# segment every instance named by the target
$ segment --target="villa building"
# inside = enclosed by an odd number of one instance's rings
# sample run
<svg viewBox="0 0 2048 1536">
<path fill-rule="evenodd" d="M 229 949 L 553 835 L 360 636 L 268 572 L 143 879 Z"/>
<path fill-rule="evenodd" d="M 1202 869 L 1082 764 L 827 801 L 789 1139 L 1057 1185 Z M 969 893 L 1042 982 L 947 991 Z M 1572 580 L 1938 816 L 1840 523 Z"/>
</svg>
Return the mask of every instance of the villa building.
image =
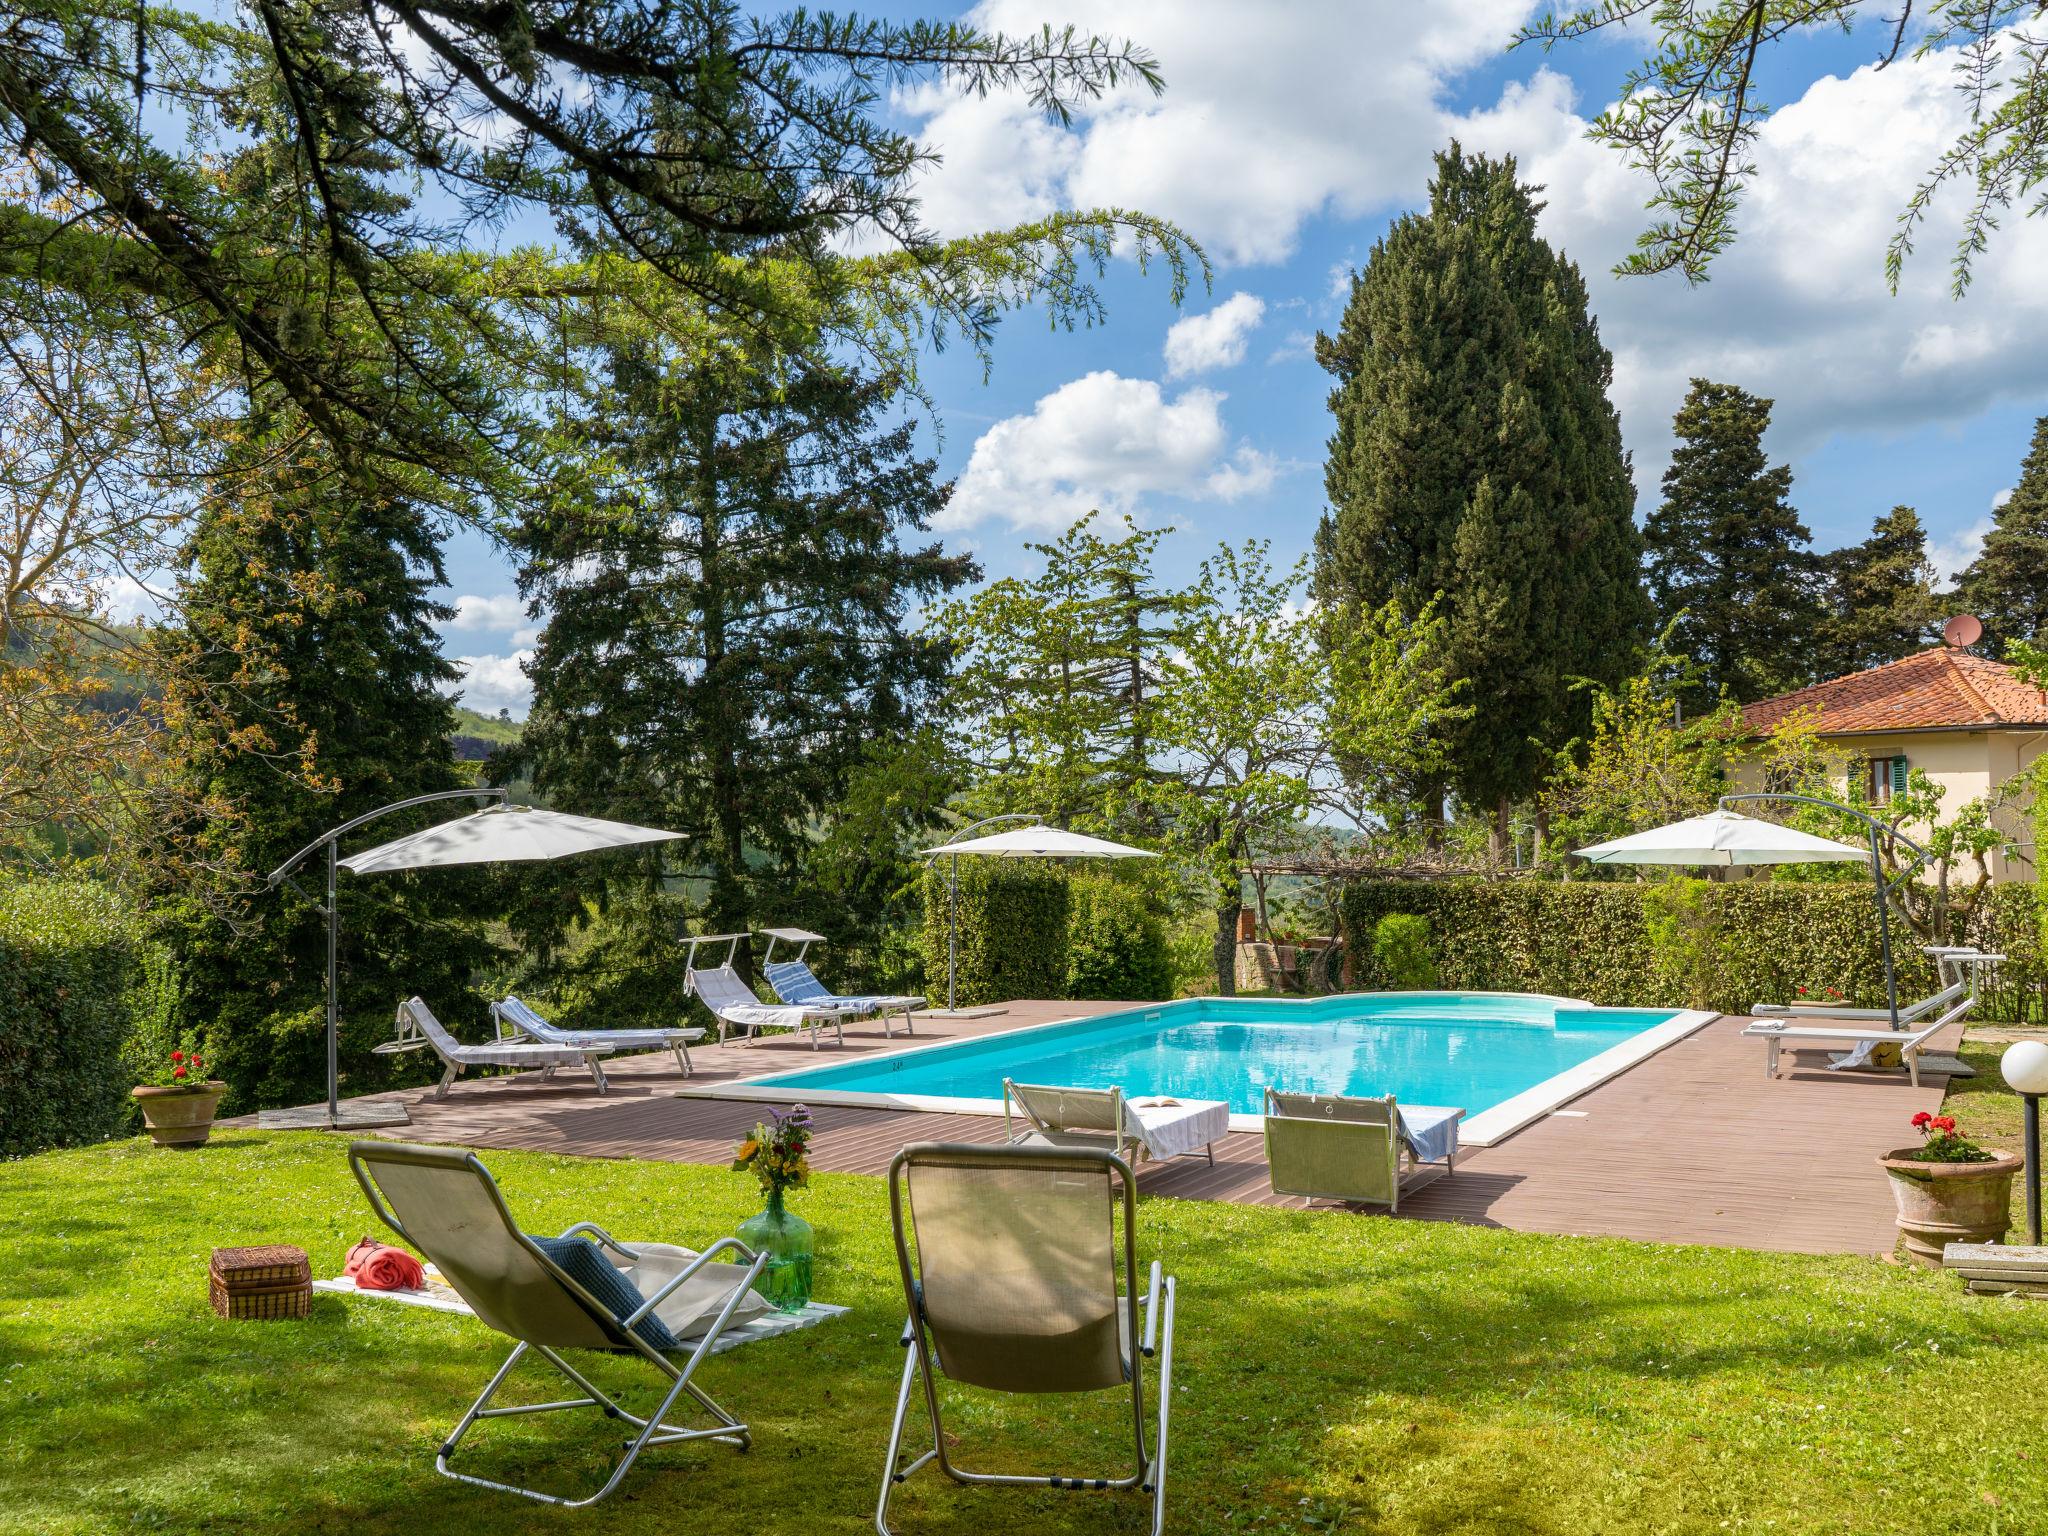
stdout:
<svg viewBox="0 0 2048 1536">
<path fill-rule="evenodd" d="M 1830 746 L 1846 752 L 1874 802 L 1885 801 L 1915 767 L 1947 790 L 1942 806 L 1950 811 L 2009 782 L 2048 750 L 2048 693 L 2023 681 L 2013 667 L 1958 648 L 1938 646 L 1901 660 L 1754 703 L 1743 708 L 1746 724 L 1761 737 L 1797 711 L 1813 712 L 1817 733 Z M 1990 855 L 1993 881 L 2032 880 L 2037 855 L 2024 803 L 2010 803 L 1994 808 L 1993 823 L 2010 838 L 2007 847 Z"/>
</svg>

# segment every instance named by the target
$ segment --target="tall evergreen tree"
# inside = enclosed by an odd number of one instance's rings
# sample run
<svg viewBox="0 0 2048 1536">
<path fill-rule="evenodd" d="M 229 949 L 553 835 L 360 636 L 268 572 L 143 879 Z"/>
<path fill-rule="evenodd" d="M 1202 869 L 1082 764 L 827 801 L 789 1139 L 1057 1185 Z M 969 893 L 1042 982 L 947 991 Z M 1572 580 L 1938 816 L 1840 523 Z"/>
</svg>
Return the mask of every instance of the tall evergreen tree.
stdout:
<svg viewBox="0 0 2048 1536">
<path fill-rule="evenodd" d="M 1811 679 L 1813 638 L 1821 617 L 1817 594 L 1818 563 L 1810 548 L 1810 534 L 1788 501 L 1793 476 L 1788 465 L 1770 466 L 1762 444 L 1774 403 L 1733 386 L 1696 378 L 1673 423 L 1678 445 L 1663 478 L 1664 500 L 1646 524 L 1648 586 L 1662 625 L 1677 619 L 1672 648 L 1696 662 L 1699 678 L 1686 690 L 1685 703 L 1694 710 L 1709 707 L 1725 688 L 1740 703 L 1802 685 Z"/>
<path fill-rule="evenodd" d="M 2048 633 L 2048 415 L 2039 419 L 2016 486 L 1997 514 L 1979 555 L 1959 578 L 1957 595 L 1963 610 L 1977 615 L 1986 625 L 1986 642 L 1994 656 L 2013 640 L 2038 640 Z"/>
<path fill-rule="evenodd" d="M 1450 784 L 1464 800 L 1494 816 L 1496 839 L 1504 838 L 1508 803 L 1532 793 L 1556 748 L 1585 729 L 1587 705 L 1575 678 L 1616 682 L 1626 671 L 1646 623 L 1629 464 L 1608 392 L 1612 369 L 1576 265 L 1536 235 L 1537 189 L 1519 182 L 1514 161 L 1467 156 L 1455 144 L 1437 159 L 1428 212 L 1399 218 L 1356 278 L 1338 334 L 1318 337 L 1318 359 L 1336 378 L 1326 480 L 1330 509 L 1317 535 L 1316 594 L 1337 611 L 1376 609 L 1393 600 L 1412 615 L 1442 593 L 1450 676 L 1466 680 L 1485 709 L 1446 728 Z"/>
<path fill-rule="evenodd" d="M 948 665 L 944 643 L 905 632 L 908 611 L 976 575 L 974 563 L 933 546 L 905 548 L 900 535 L 924 530 L 951 490 L 913 449 L 914 421 L 894 421 L 895 379 L 863 377 L 818 357 L 790 372 L 785 359 L 737 342 L 689 356 L 639 341 L 619 341 L 608 350 L 608 383 L 585 428 L 588 449 L 608 455 L 611 472 L 569 489 L 521 530 L 522 590 L 551 613 L 530 666 L 536 697 L 522 747 L 538 789 L 591 812 L 673 828 L 685 835 L 612 885 L 616 894 L 657 890 L 662 866 L 703 883 L 701 915 L 714 931 L 745 931 L 761 920 L 810 920 L 835 938 L 854 938 L 863 915 L 818 901 L 804 911 L 806 862 L 821 829 L 875 743 L 904 742 Z M 530 908 L 518 926 L 544 951 L 581 912 L 581 903 Z M 661 926 L 672 915 L 642 901 L 642 913 Z"/>
<path fill-rule="evenodd" d="M 449 741 L 454 709 L 443 689 L 459 675 L 442 654 L 434 625 L 452 614 L 430 596 L 445 577 L 429 517 L 405 495 L 368 489 L 343 472 L 287 410 L 248 424 L 189 543 L 182 626 L 165 640 L 177 653 L 166 708 L 172 759 L 194 797 L 215 811 L 193 835 L 218 864 L 257 879 L 331 827 L 397 799 L 461 786 Z M 208 1038 L 210 1066 L 233 1085 L 236 1108 L 307 1102 L 325 1095 L 325 922 L 318 909 L 322 873 L 312 868 L 297 887 L 170 902 L 167 925 L 181 966 L 189 1020 Z M 390 1033 L 395 1004 L 413 991 L 431 997 L 450 1023 L 462 1022 L 471 972 L 493 954 L 471 914 L 482 877 L 454 870 L 343 879 L 339 889 L 341 1066 L 350 1092 L 385 1085 L 406 1071 L 404 1059 L 370 1054 Z M 372 836 L 392 836 L 449 814 L 446 806 L 378 823 Z"/>
<path fill-rule="evenodd" d="M 1925 531 L 1915 509 L 1901 505 L 1878 517 L 1869 539 L 1825 554 L 1820 560 L 1824 614 L 1817 636 L 1813 669 L 1818 678 L 1833 678 L 1877 666 L 1915 653 L 1931 641 L 1942 614 L 1935 588 L 1937 577 L 1927 553 Z"/>
<path fill-rule="evenodd" d="M 1003 579 L 933 610 L 931 625 L 955 650 L 955 670 L 948 696 L 948 724 L 957 753 L 972 768 L 972 808 L 989 813 L 1029 810 L 1061 825 L 1139 834 L 1152 829 L 1143 791 L 1159 777 L 1156 762 L 1161 690 L 1196 597 L 1160 587 L 1153 570 L 1154 553 L 1168 530 L 1139 528 L 1126 517 L 1123 535 L 1104 537 L 1091 511 L 1051 542 L 1024 545 L 1045 562 L 1037 576 Z"/>
</svg>

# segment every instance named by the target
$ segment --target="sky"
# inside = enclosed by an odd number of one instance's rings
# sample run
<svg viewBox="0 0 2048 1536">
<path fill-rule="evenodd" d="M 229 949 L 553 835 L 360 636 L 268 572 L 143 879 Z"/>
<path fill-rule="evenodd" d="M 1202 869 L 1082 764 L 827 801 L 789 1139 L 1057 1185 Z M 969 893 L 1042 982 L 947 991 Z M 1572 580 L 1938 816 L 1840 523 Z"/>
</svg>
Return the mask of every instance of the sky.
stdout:
<svg viewBox="0 0 2048 1536">
<path fill-rule="evenodd" d="M 1336 328 L 1351 277 L 1396 216 L 1424 205 L 1432 155 L 1447 144 L 1516 157 L 1524 179 L 1544 187 L 1540 233 L 1579 263 L 1616 370 L 1613 396 L 1633 460 L 1639 520 L 1655 505 L 1674 413 L 1692 376 L 1734 383 L 1777 402 L 1766 450 L 1795 470 L 1793 500 L 1821 550 L 1857 541 L 1895 503 L 1918 508 L 1945 574 L 1965 565 L 2017 470 L 2048 390 L 2048 222 L 2009 216 L 1962 300 L 1951 297 L 1947 259 L 1957 228 L 1942 206 L 1894 297 L 1884 283 L 1884 250 L 1905 199 L 1967 117 L 1947 57 L 1872 67 L 1888 36 L 1879 23 L 1802 38 L 1762 81 L 1775 113 L 1764 128 L 1738 241 L 1705 283 L 1611 275 L 1644 222 L 1645 180 L 1584 134 L 1641 50 L 1627 35 L 1542 54 L 1506 46 L 1538 6 L 1521 0 L 1296 0 L 1250 8 L 1237 0 L 990 0 L 958 14 L 1009 32 L 1069 22 L 1151 48 L 1167 80 L 1163 96 L 1128 90 L 1088 106 L 1064 129 L 1015 100 L 911 86 L 890 101 L 896 121 L 943 157 L 922 188 L 927 222 L 945 236 L 1003 227 L 1064 207 L 1123 206 L 1173 220 L 1208 252 L 1214 280 L 1174 308 L 1165 275 L 1118 262 L 1104 283 L 1109 320 L 1092 331 L 1054 331 L 1040 312 L 1017 312 L 1001 328 L 990 369 L 957 346 L 920 364 L 938 410 L 921 439 L 957 488 L 937 530 L 949 548 L 973 551 L 991 579 L 1037 568 L 1029 549 L 1092 507 L 1176 529 L 1161 551 L 1162 575 L 1184 579 L 1218 542 L 1268 539 L 1282 562 L 1305 555 L 1322 512 L 1329 378 L 1313 360 L 1313 336 Z M 531 694 L 519 667 L 536 634 L 505 558 L 478 535 L 464 532 L 446 550 L 454 617 L 443 635 L 472 707 L 524 716 Z"/>
</svg>

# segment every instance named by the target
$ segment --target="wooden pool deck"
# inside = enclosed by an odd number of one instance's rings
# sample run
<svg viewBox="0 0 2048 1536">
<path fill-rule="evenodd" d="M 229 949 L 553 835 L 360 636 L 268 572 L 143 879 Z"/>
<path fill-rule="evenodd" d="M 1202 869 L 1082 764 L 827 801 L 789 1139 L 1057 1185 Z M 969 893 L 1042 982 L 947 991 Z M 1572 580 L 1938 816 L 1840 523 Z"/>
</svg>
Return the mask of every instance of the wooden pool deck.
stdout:
<svg viewBox="0 0 2048 1536">
<path fill-rule="evenodd" d="M 1461 1221 L 1529 1231 L 1809 1252 L 1889 1253 L 1894 1244 L 1893 1205 L 1875 1158 L 1911 1140 L 1910 1115 L 1939 1107 L 1946 1079 L 1930 1075 L 1917 1090 L 1904 1079 L 1827 1072 L 1823 1054 L 1788 1054 L 1785 1077 L 1765 1079 L 1763 1042 L 1740 1038 L 1744 1018 L 1720 1018 L 1492 1147 L 1466 1151 L 1451 1178 L 1440 1179 L 1403 1203 L 1400 1218 Z M 611 1065 L 612 1093 L 599 1098 L 581 1072 L 462 1080 L 440 1104 L 418 1089 L 390 1096 L 406 1102 L 414 1124 L 386 1134 L 416 1140 L 600 1157 L 719 1164 L 763 1110 L 757 1102 L 674 1097 L 683 1081 L 670 1057 L 647 1054 Z M 921 1140 L 996 1141 L 1004 1134 L 999 1117 L 818 1107 L 813 1161 L 821 1170 L 879 1174 L 902 1145 Z M 1258 1136 L 1233 1133 L 1217 1144 L 1215 1166 L 1194 1157 L 1142 1169 L 1140 1188 L 1153 1195 L 1299 1207 L 1306 1202 L 1271 1194 Z M 848 1031 L 844 1053 L 780 1036 L 751 1047 L 698 1047 L 693 1087 L 782 1072 L 905 1045 L 866 1028 Z M 918 1043 L 1114 1010 L 1126 1004 L 1019 1001 L 986 1020 L 919 1019 Z"/>
</svg>

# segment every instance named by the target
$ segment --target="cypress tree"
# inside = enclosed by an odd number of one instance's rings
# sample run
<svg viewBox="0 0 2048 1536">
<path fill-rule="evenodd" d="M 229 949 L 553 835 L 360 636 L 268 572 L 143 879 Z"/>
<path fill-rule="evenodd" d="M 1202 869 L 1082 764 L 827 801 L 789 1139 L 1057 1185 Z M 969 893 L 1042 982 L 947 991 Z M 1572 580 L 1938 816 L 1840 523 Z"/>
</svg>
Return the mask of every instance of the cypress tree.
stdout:
<svg viewBox="0 0 2048 1536">
<path fill-rule="evenodd" d="M 1318 337 L 1318 359 L 1335 378 L 1326 483 L 1330 509 L 1317 533 L 1316 595 L 1339 612 L 1396 603 L 1411 614 L 1442 593 L 1450 677 L 1466 679 L 1486 709 L 1446 729 L 1451 786 L 1464 801 L 1494 816 L 1496 839 L 1504 837 L 1508 803 L 1532 792 L 1555 750 L 1586 728 L 1587 702 L 1575 679 L 1620 680 L 1646 627 L 1629 463 L 1607 391 L 1613 372 L 1576 265 L 1537 236 L 1538 189 L 1518 182 L 1514 161 L 1465 156 L 1456 144 L 1437 158 L 1428 212 L 1399 218 L 1356 278 L 1338 334 Z"/>
<path fill-rule="evenodd" d="M 1773 402 L 1733 386 L 1696 378 L 1673 423 L 1679 442 L 1663 478 L 1664 500 L 1646 524 L 1648 586 L 1662 626 L 1683 612 L 1672 637 L 1674 649 L 1697 663 L 1697 679 L 1682 695 L 1693 710 L 1710 707 L 1723 690 L 1745 703 L 1805 684 L 1811 677 L 1814 636 L 1820 621 L 1817 560 L 1809 549 L 1810 534 L 1788 502 L 1793 477 L 1788 465 L 1769 466 L 1762 444 Z"/>
<path fill-rule="evenodd" d="M 619 341 L 607 350 L 608 383 L 583 430 L 587 449 L 607 455 L 614 470 L 568 490 L 519 532 L 523 590 L 550 612 L 530 667 L 536 697 L 521 749 L 538 789 L 594 813 L 663 826 L 685 835 L 610 880 L 605 899 L 623 899 L 622 920 L 648 929 L 638 948 L 658 955 L 680 910 L 652 899 L 679 874 L 709 931 L 743 932 L 763 922 L 811 922 L 840 944 L 872 939 L 873 918 L 807 885 L 812 851 L 874 747 L 906 743 L 947 668 L 947 646 L 906 631 L 912 609 L 978 574 L 972 560 L 902 543 L 899 535 L 924 530 L 951 490 L 913 449 L 914 421 L 893 420 L 897 380 L 862 376 L 820 357 L 790 360 L 738 342 L 686 358 L 642 341 Z M 582 894 L 526 912 L 521 934 L 544 956 L 584 911 Z"/>
<path fill-rule="evenodd" d="M 167 715 L 177 773 L 216 814 L 192 832 L 198 848 L 238 884 L 168 903 L 166 927 L 181 965 L 188 1019 L 208 1039 L 210 1067 L 232 1084 L 236 1109 L 315 1101 L 325 1095 L 325 922 L 317 907 L 325 872 L 310 863 L 297 878 L 303 888 L 253 889 L 253 882 L 334 825 L 398 799 L 461 786 L 450 743 L 454 707 L 443 691 L 459 675 L 442 654 L 434 625 L 452 614 L 429 595 L 445 579 L 428 513 L 410 497 L 353 480 L 289 414 L 249 423 L 190 539 L 182 627 L 171 635 Z M 339 879 L 341 1064 L 347 1093 L 379 1088 L 420 1070 L 412 1058 L 372 1055 L 370 1047 L 390 1037 L 396 1003 L 418 992 L 452 1025 L 482 1026 L 482 1006 L 467 999 L 471 974 L 493 954 L 472 914 L 485 876 L 452 869 Z M 461 811 L 459 802 L 379 822 L 342 853 Z"/>
<path fill-rule="evenodd" d="M 1868 540 L 1827 553 L 1819 560 L 1825 611 L 1817 636 L 1814 670 L 1819 679 L 1842 676 L 1912 655 L 1930 641 L 1941 616 L 1941 605 L 1935 591 L 1936 575 L 1927 554 L 1925 530 L 1914 508 L 1901 505 L 1878 517 Z"/>
<path fill-rule="evenodd" d="M 1964 611 L 1977 615 L 1986 625 L 1985 643 L 1997 655 L 2008 641 L 2041 639 L 2048 631 L 2048 415 L 2039 419 L 2016 487 L 2001 508 L 1978 556 L 1959 579 L 1957 595 Z"/>
</svg>

